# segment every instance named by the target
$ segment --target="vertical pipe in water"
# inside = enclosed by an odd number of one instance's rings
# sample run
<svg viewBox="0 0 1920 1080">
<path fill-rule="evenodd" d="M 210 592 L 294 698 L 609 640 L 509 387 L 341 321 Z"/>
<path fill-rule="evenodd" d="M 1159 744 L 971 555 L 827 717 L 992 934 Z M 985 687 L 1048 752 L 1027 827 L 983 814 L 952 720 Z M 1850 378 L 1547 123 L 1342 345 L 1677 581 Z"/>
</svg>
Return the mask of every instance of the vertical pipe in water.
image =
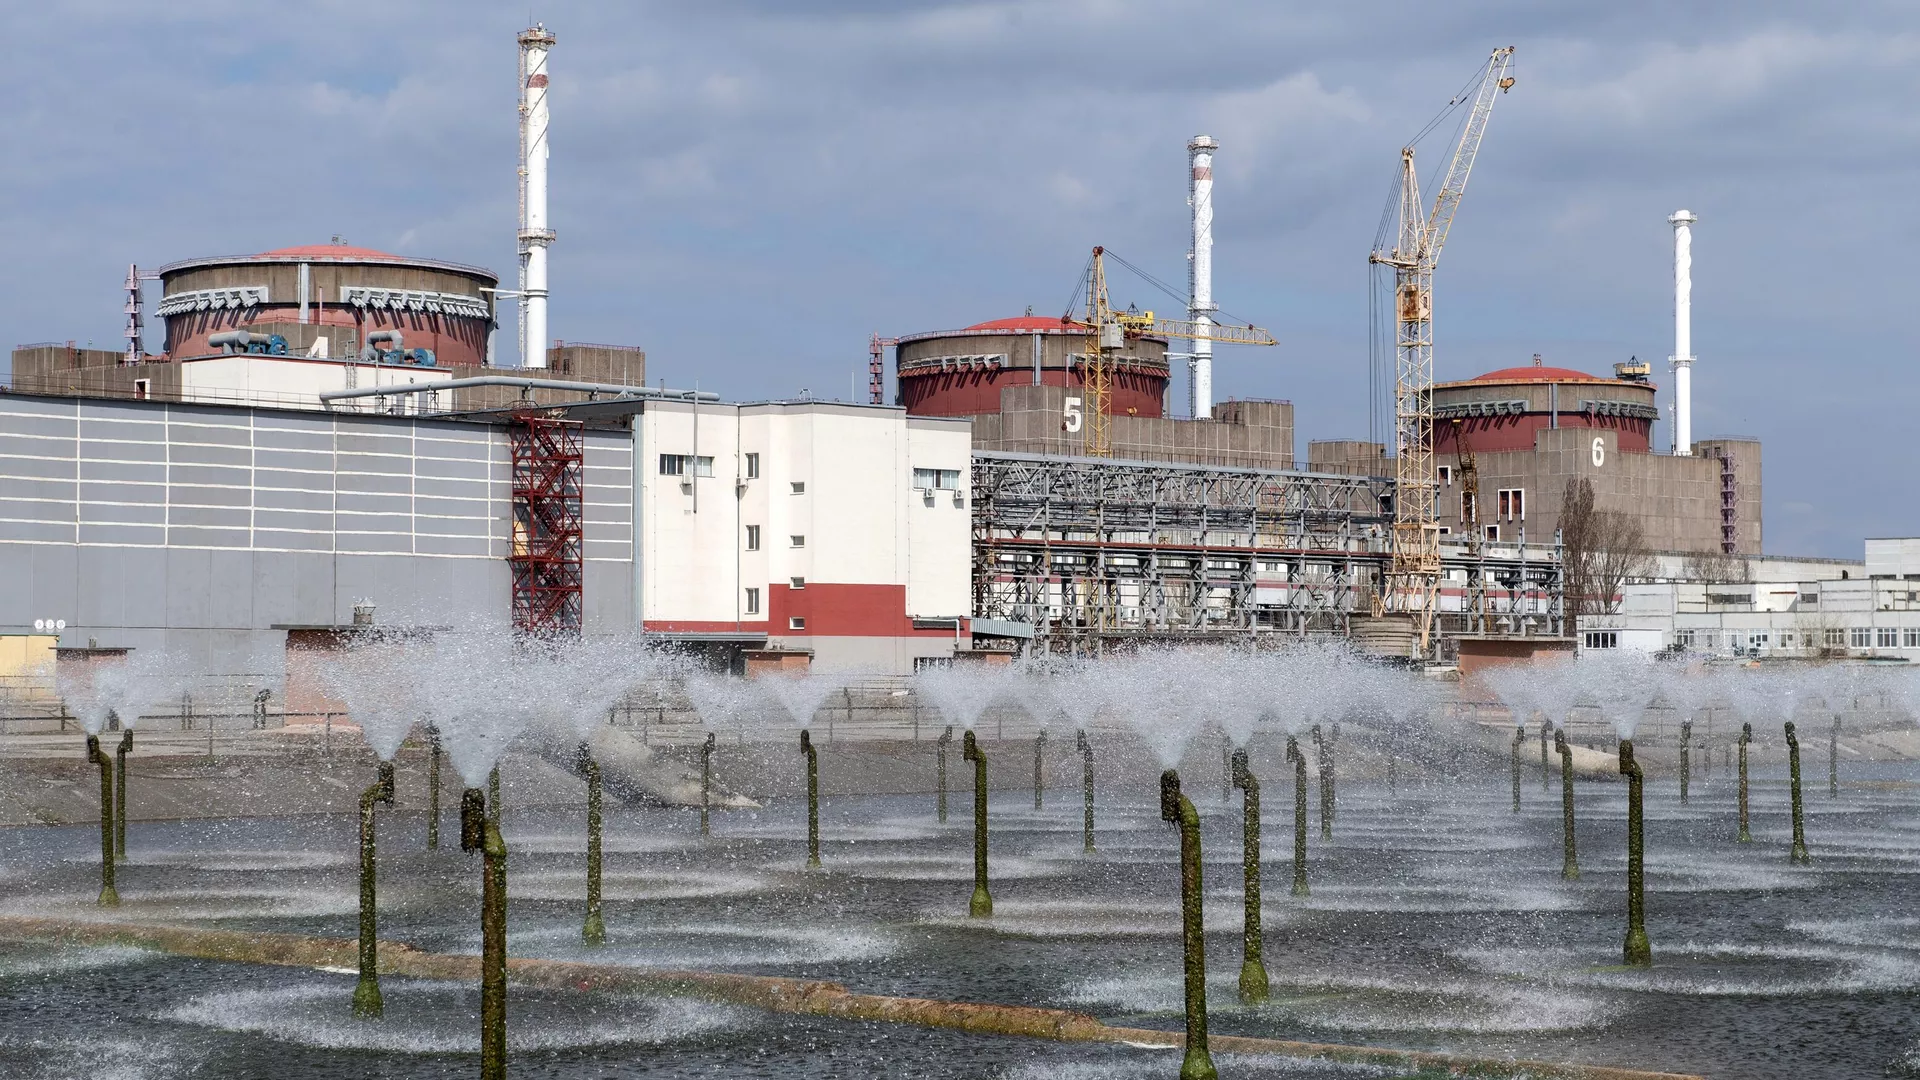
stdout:
<svg viewBox="0 0 1920 1080">
<path fill-rule="evenodd" d="M 603 793 L 601 769 L 584 742 L 580 747 L 580 766 L 587 782 L 586 911 L 582 934 L 583 942 L 589 945 L 600 945 L 605 943 L 605 930 L 602 908 L 603 834 Z"/>
<path fill-rule="evenodd" d="M 126 859 L 127 799 L 127 774 L 126 761 L 133 747 L 133 732 L 131 728 L 124 728 L 116 752 L 115 784 L 114 843 L 115 860 L 123 863 Z"/>
<path fill-rule="evenodd" d="M 1216 1080 L 1218 1075 L 1210 1056 L 1208 1043 L 1204 943 L 1202 861 L 1199 818 L 1190 801 L 1182 794 L 1178 772 L 1171 769 L 1164 771 L 1161 778 L 1161 813 L 1164 820 L 1178 827 L 1181 840 L 1181 894 L 1184 962 L 1185 1045 L 1180 1080 Z"/>
<path fill-rule="evenodd" d="M 439 844 L 440 806 L 440 772 L 442 751 L 438 728 L 430 724 L 427 731 L 429 752 L 428 773 L 427 849 L 437 851 Z"/>
<path fill-rule="evenodd" d="M 87 761 L 98 766 L 100 774 L 100 807 L 102 886 L 96 904 L 106 907 L 119 906 L 120 900 L 115 885 L 114 862 L 114 759 L 101 750 L 98 735 L 89 735 L 86 741 Z"/>
<path fill-rule="evenodd" d="M 1554 745 L 1561 759 L 1563 827 L 1563 880 L 1577 880 L 1580 876 L 1577 860 L 1575 832 L 1575 815 L 1574 778 L 1571 748 L 1566 742 L 1563 731 L 1555 730 L 1554 735 Z"/>
<path fill-rule="evenodd" d="M 1521 808 L 1521 751 L 1525 738 L 1525 724 L 1516 724 L 1510 751 L 1512 801 L 1512 813 L 1519 813 Z"/>
<path fill-rule="evenodd" d="M 1653 964 L 1650 943 L 1645 929 L 1644 900 L 1643 770 L 1635 761 L 1632 740 L 1622 739 L 1619 748 L 1620 773 L 1628 779 L 1628 927 L 1623 949 L 1624 963 L 1632 967 L 1648 967 Z"/>
<path fill-rule="evenodd" d="M 701 801 L 700 824 L 702 837 L 710 836 L 710 814 L 711 760 L 716 744 L 715 733 L 710 731 L 706 734 L 701 751 Z"/>
<path fill-rule="evenodd" d="M 392 762 L 381 762 L 376 783 L 363 791 L 359 801 L 359 907 L 358 978 L 351 1005 L 353 1015 L 366 1019 L 378 1019 L 383 1015 L 384 1003 L 378 981 L 377 930 L 376 806 L 383 802 L 391 805 L 394 799 L 394 772 Z"/>
<path fill-rule="evenodd" d="M 1248 768 L 1248 755 L 1246 749 L 1235 749 L 1232 758 L 1234 784 L 1244 791 L 1243 820 L 1243 877 L 1244 887 L 1243 963 L 1239 979 L 1239 994 L 1244 1003 L 1252 1004 L 1268 1000 L 1270 986 L 1263 960 L 1263 941 L 1260 861 L 1261 855 L 1260 785 Z"/>
<path fill-rule="evenodd" d="M 1541 759 L 1541 769 L 1542 789 L 1544 793 L 1550 790 L 1551 769 L 1549 763 L 1549 744 L 1551 737 L 1554 733 L 1554 727 L 1551 719 L 1544 719 L 1540 727 Z"/>
<path fill-rule="evenodd" d="M 821 864 L 819 853 L 817 751 L 812 742 L 809 729 L 802 729 L 800 736 L 800 748 L 806 759 L 808 831 L 808 853 L 807 866 L 818 868 Z"/>
<path fill-rule="evenodd" d="M 1692 722 L 1690 718 L 1682 721 L 1680 728 L 1679 789 L 1681 805 L 1687 804 L 1689 797 Z"/>
<path fill-rule="evenodd" d="M 1084 852 L 1091 853 L 1095 852 L 1094 819 L 1094 792 L 1093 751 L 1083 728 L 1077 734 L 1077 745 L 1083 757 L 1084 835 Z"/>
<path fill-rule="evenodd" d="M 1034 754 L 1034 809 L 1039 811 L 1043 808 L 1044 774 L 1044 752 L 1047 741 L 1047 732 L 1043 730 L 1038 733 L 1035 741 Z"/>
<path fill-rule="evenodd" d="M 483 938 L 481 999 L 482 1022 L 482 1080 L 506 1080 L 506 942 L 507 850 L 498 827 L 496 810 L 484 823 Z"/>
<path fill-rule="evenodd" d="M 1307 848 L 1308 826 L 1306 765 L 1296 737 L 1288 735 L 1286 757 L 1293 763 L 1295 776 L 1293 865 L 1292 896 L 1305 896 L 1309 894 L 1307 875 Z"/>
<path fill-rule="evenodd" d="M 988 821 L 987 817 L 988 793 L 987 758 L 979 748 L 974 732 L 970 730 L 965 732 L 963 739 L 963 759 L 974 764 L 974 841 L 975 885 L 969 907 L 969 916 L 978 918 L 991 917 L 993 908 L 988 882 Z"/>
<path fill-rule="evenodd" d="M 1831 730 L 1829 752 L 1829 798 L 1837 798 L 1839 792 L 1837 768 L 1838 737 L 1840 732 L 1841 721 L 1840 717 L 1836 716 Z"/>
<path fill-rule="evenodd" d="M 1333 809 L 1332 804 L 1333 796 L 1330 755 L 1319 724 L 1315 724 L 1310 730 L 1316 749 L 1318 764 L 1320 831 L 1323 839 L 1332 839 Z"/>
<path fill-rule="evenodd" d="M 1738 829 L 1737 843 L 1750 843 L 1749 814 L 1748 747 L 1752 737 L 1752 723 L 1743 723 L 1738 742 Z"/>
<path fill-rule="evenodd" d="M 937 821 L 945 824 L 948 815 L 947 796 L 947 750 L 953 738 L 953 728 L 948 724 L 936 743 L 937 761 Z"/>
<path fill-rule="evenodd" d="M 1785 735 L 1789 751 L 1792 819 L 1792 843 L 1790 851 L 1790 861 L 1797 864 L 1804 864 L 1811 861 L 1805 841 L 1803 804 L 1802 797 L 1800 752 L 1794 723 L 1788 720 L 1785 724 Z"/>
</svg>

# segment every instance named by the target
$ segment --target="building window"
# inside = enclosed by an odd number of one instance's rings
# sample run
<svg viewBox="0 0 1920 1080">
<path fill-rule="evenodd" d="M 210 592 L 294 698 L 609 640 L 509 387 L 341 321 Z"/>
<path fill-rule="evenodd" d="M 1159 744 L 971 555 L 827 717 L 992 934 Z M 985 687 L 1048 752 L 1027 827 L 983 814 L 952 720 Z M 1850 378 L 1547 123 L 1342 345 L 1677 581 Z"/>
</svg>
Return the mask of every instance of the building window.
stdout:
<svg viewBox="0 0 1920 1080">
<path fill-rule="evenodd" d="M 695 475 L 701 477 L 713 477 L 713 458 L 709 456 L 696 457 L 688 455 L 662 454 L 659 458 L 659 471 L 660 475 L 679 476 Z"/>
<path fill-rule="evenodd" d="M 1449 465 L 1439 465 L 1437 469 L 1438 478 L 1441 484 L 1447 486 L 1451 486 L 1453 479 L 1453 467 Z"/>
<path fill-rule="evenodd" d="M 1486 526 L 1486 537 L 1488 541 L 1497 542 L 1500 540 L 1500 526 L 1496 524 L 1491 524 Z"/>
<path fill-rule="evenodd" d="M 789 630 L 798 631 L 806 630 L 806 623 L 803 617 L 794 616 L 789 618 L 788 623 Z"/>
<path fill-rule="evenodd" d="M 1904 640 L 1903 644 L 1905 648 L 1910 649 L 1920 648 L 1920 627 L 1910 627 L 1904 629 L 1903 634 Z"/>
<path fill-rule="evenodd" d="M 792 494 L 801 494 L 805 493 L 806 489 L 805 483 L 800 481 L 790 482 L 790 490 Z"/>
<path fill-rule="evenodd" d="M 1694 629 L 1677 629 L 1674 634 L 1674 645 L 1678 648 L 1690 650 L 1694 648 L 1696 635 Z"/>
<path fill-rule="evenodd" d="M 793 548 L 804 548 L 806 544 L 806 539 L 804 535 L 794 534 L 790 536 L 790 546 Z"/>
<path fill-rule="evenodd" d="M 745 548 L 749 551 L 760 551 L 760 525 L 747 525 L 745 529 L 746 533 Z"/>
<path fill-rule="evenodd" d="M 755 479 L 760 477 L 760 455 L 756 453 L 746 453 L 745 458 L 745 475 L 747 479 Z"/>
<path fill-rule="evenodd" d="M 1797 645 L 1797 639 L 1794 631 L 1781 631 L 1779 637 L 1779 647 L 1782 649 L 1794 649 Z"/>
<path fill-rule="evenodd" d="M 1584 646 L 1588 649 L 1617 649 L 1619 645 L 1617 631 L 1606 630 L 1602 631 L 1588 631 L 1584 633 Z"/>
<path fill-rule="evenodd" d="M 745 588 L 745 614 L 760 614 L 760 604 L 761 590 L 756 587 Z"/>
<path fill-rule="evenodd" d="M 1504 521 L 1523 521 L 1525 516 L 1524 489 L 1500 489 L 1497 493 L 1497 519 Z"/>
<path fill-rule="evenodd" d="M 1824 631 L 1824 646 L 1835 648 L 1845 646 L 1846 631 L 1838 628 L 1829 628 Z"/>
<path fill-rule="evenodd" d="M 1449 536 L 1452 530 L 1447 526 L 1439 526 L 1439 535 L 1444 536 Z"/>
<path fill-rule="evenodd" d="M 1475 494 L 1463 492 L 1461 496 L 1461 505 L 1460 518 L 1463 523 L 1469 525 L 1477 523 L 1477 500 Z"/>
<path fill-rule="evenodd" d="M 797 576 L 790 578 L 790 585 L 793 590 L 803 590 L 806 586 L 806 578 Z"/>
<path fill-rule="evenodd" d="M 143 379 L 134 379 L 135 398 L 139 400 L 148 400 L 151 396 L 151 379 Z"/>
<path fill-rule="evenodd" d="M 1752 633 L 1749 639 L 1749 646 L 1755 650 L 1760 650 L 1766 648 L 1769 644 L 1771 636 L 1767 633 Z"/>
<path fill-rule="evenodd" d="M 1870 628 L 1853 627 L 1848 629 L 1850 648 L 1863 649 L 1871 647 L 1872 632 Z"/>
<path fill-rule="evenodd" d="M 913 468 L 913 487 L 917 489 L 930 490 L 959 490 L 959 470 L 945 469 Z"/>
<path fill-rule="evenodd" d="M 1876 632 L 1876 647 L 1886 649 L 1898 648 L 1899 628 L 1889 627 L 1879 627 Z"/>
</svg>

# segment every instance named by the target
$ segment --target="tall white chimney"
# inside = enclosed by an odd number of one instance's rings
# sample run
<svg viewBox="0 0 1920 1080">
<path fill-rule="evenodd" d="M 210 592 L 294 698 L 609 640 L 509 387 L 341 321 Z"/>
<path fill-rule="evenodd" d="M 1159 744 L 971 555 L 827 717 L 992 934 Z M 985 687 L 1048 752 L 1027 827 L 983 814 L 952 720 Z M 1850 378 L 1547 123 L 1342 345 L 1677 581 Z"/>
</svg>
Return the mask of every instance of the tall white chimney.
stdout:
<svg viewBox="0 0 1920 1080">
<path fill-rule="evenodd" d="M 547 249 L 555 237 L 548 224 L 548 54 L 557 39 L 540 24 L 518 34 L 520 87 L 520 215 L 518 236 L 520 265 L 520 360 L 524 368 L 547 367 L 547 309 L 548 287 Z"/>
<path fill-rule="evenodd" d="M 1189 204 L 1192 212 L 1190 263 L 1190 298 L 1189 317 L 1204 335 L 1218 306 L 1212 302 L 1211 250 L 1213 245 L 1212 162 L 1217 143 L 1208 135 L 1197 135 L 1189 142 L 1190 170 Z M 1213 405 L 1212 374 L 1212 340 L 1202 337 L 1193 341 L 1190 360 L 1190 403 L 1192 416 L 1197 419 L 1210 419 Z"/>
<path fill-rule="evenodd" d="M 1691 351 L 1691 226 L 1698 218 L 1690 212 L 1681 208 L 1667 219 L 1674 229 L 1674 308 L 1675 342 L 1671 363 L 1674 374 L 1674 454 L 1690 457 L 1692 444 L 1691 421 L 1691 368 L 1694 358 Z"/>
</svg>

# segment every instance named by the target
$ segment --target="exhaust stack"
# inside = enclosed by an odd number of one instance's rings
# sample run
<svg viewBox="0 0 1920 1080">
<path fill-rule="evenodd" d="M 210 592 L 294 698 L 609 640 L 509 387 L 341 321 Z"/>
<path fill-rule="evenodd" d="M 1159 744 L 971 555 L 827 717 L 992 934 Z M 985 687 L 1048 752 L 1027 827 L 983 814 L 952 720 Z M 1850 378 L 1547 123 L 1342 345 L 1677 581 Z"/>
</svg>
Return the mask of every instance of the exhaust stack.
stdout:
<svg viewBox="0 0 1920 1080">
<path fill-rule="evenodd" d="M 1189 142 L 1190 170 L 1189 204 L 1192 210 L 1190 264 L 1190 296 L 1189 317 L 1204 334 L 1218 306 L 1212 300 L 1212 255 L 1213 192 L 1212 159 L 1218 143 L 1208 135 L 1197 135 Z M 1212 341 L 1204 337 L 1194 339 L 1189 360 L 1191 416 L 1195 419 L 1211 419 L 1213 404 L 1212 377 Z"/>
<path fill-rule="evenodd" d="M 540 24 L 518 34 L 520 83 L 519 244 L 520 274 L 520 357 L 523 368 L 540 369 L 547 368 L 547 302 L 548 294 L 547 249 L 555 237 L 548 225 L 548 136 L 549 126 L 547 58 L 557 38 Z"/>
<path fill-rule="evenodd" d="M 1681 208 L 1667 219 L 1674 229 L 1674 319 L 1675 339 L 1674 354 L 1670 359 L 1674 375 L 1675 401 L 1673 451 L 1677 456 L 1692 456 L 1691 415 L 1691 368 L 1694 358 L 1691 351 L 1691 227 L 1698 217 Z"/>
</svg>

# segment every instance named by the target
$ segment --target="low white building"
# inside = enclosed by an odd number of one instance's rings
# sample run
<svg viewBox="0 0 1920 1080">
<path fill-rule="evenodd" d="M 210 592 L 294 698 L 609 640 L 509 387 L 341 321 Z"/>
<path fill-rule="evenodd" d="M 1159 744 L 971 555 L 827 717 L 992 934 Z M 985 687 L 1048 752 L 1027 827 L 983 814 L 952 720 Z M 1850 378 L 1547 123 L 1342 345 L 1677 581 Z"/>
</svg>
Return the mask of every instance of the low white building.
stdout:
<svg viewBox="0 0 1920 1080">
<path fill-rule="evenodd" d="M 1714 583 L 1674 581 L 1625 585 L 1619 613 L 1581 617 L 1577 646 L 1582 649 L 1681 650 L 1709 655 L 1772 658 L 1849 658 L 1920 663 L 1920 539 L 1867 539 L 1863 564 L 1803 562 L 1799 581 L 1770 574 L 1748 574 L 1760 580 Z"/>
</svg>

